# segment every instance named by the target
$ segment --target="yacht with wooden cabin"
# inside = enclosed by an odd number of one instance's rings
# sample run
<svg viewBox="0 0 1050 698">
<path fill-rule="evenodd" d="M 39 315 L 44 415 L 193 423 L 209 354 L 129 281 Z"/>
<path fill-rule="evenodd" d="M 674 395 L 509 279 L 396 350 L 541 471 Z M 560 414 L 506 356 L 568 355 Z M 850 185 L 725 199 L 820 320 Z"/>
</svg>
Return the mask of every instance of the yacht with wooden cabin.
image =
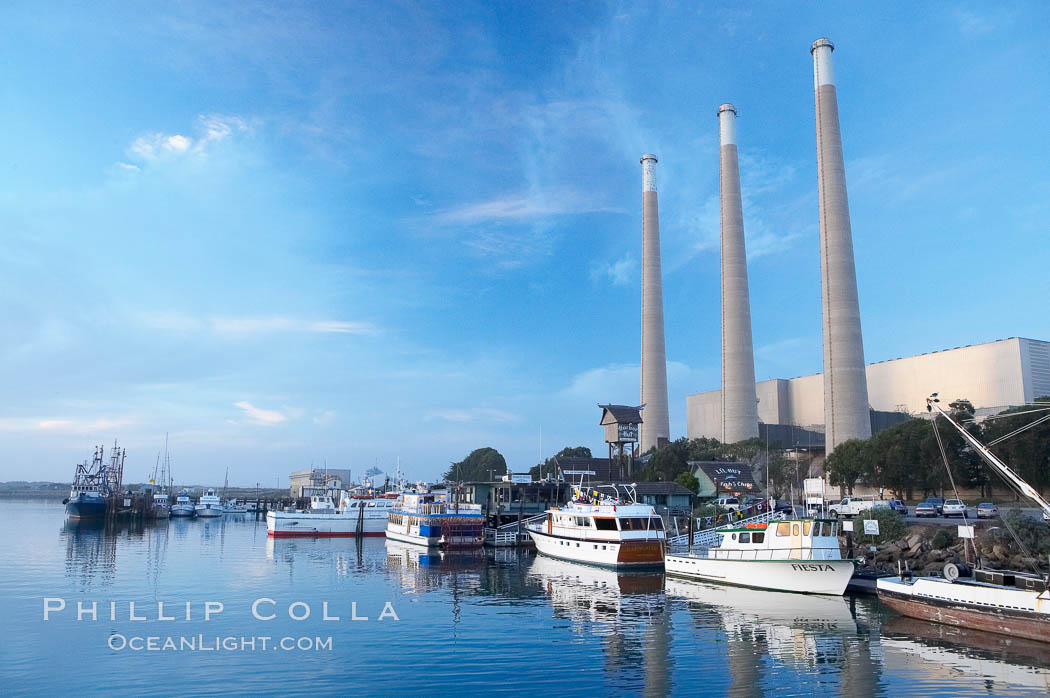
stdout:
<svg viewBox="0 0 1050 698">
<path fill-rule="evenodd" d="M 614 491 L 612 495 L 581 486 L 574 486 L 572 500 L 564 506 L 549 508 L 545 519 L 529 525 L 528 530 L 539 553 L 564 560 L 614 567 L 658 567 L 663 565 L 666 548 L 666 537 L 662 519 L 651 504 L 637 504 L 631 486 L 606 485 Z"/>
</svg>

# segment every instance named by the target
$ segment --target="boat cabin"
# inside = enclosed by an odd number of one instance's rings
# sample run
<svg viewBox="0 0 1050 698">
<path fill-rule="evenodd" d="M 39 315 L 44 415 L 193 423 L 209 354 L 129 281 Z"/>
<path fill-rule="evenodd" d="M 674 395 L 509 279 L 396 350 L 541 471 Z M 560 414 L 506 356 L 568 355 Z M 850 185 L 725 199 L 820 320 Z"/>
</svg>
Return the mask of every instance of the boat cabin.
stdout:
<svg viewBox="0 0 1050 698">
<path fill-rule="evenodd" d="M 767 523 L 751 524 L 735 529 L 722 529 L 718 531 L 718 544 L 705 549 L 707 557 L 720 559 L 761 560 L 795 559 L 802 560 L 837 560 L 842 559 L 838 538 L 839 523 L 831 520 L 815 519 L 775 521 Z"/>
</svg>

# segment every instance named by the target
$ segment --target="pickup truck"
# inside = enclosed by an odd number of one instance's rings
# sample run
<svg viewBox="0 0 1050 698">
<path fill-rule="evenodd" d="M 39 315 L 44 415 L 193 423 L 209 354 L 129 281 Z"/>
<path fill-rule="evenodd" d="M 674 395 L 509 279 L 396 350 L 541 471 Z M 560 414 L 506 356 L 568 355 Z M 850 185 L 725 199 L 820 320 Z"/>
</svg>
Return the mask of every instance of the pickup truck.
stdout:
<svg viewBox="0 0 1050 698">
<path fill-rule="evenodd" d="M 828 509 L 830 515 L 835 518 L 851 518 L 856 516 L 866 510 L 874 508 L 889 508 L 891 504 L 887 501 L 858 497 L 846 497 L 839 502 L 830 505 Z"/>
</svg>

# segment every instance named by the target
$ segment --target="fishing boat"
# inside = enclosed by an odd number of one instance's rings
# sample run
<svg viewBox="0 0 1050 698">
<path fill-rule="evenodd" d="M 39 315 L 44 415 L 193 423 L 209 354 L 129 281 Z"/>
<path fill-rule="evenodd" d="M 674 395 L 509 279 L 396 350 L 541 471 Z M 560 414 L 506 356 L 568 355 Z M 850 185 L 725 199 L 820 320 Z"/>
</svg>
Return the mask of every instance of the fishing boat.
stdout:
<svg viewBox="0 0 1050 698">
<path fill-rule="evenodd" d="M 170 517 L 192 517 L 196 514 L 194 505 L 188 494 L 184 491 L 179 493 L 176 497 L 175 503 L 170 506 Z"/>
<path fill-rule="evenodd" d="M 742 527 L 718 529 L 715 545 L 697 547 L 687 552 L 667 555 L 665 565 L 668 574 L 717 583 L 777 591 L 816 594 L 842 595 L 855 569 L 855 560 L 843 559 L 838 540 L 838 521 L 818 519 L 789 519 L 762 523 L 749 523 Z"/>
<path fill-rule="evenodd" d="M 386 533 L 387 538 L 421 545 L 448 548 L 464 548 L 479 547 L 483 545 L 483 518 L 480 504 L 465 503 L 450 501 L 445 493 L 402 493 L 395 501 L 389 512 Z"/>
<path fill-rule="evenodd" d="M 944 566 L 944 577 L 914 576 L 903 571 L 898 576 L 879 579 L 876 583 L 880 600 L 903 615 L 943 624 L 992 632 L 1042 642 L 1050 642 L 1050 576 L 1010 570 L 976 569 L 971 572 L 967 567 L 949 562 Z M 935 392 L 927 401 L 928 411 L 936 413 L 934 418 L 943 417 L 983 459 L 1020 493 L 1035 501 L 1045 514 L 1050 514 L 1050 503 L 940 407 L 938 398 Z M 934 433 L 939 440 L 939 432 L 934 428 Z"/>
<path fill-rule="evenodd" d="M 103 450 L 97 446 L 90 466 L 86 461 L 76 466 L 74 479 L 68 498 L 64 500 L 66 515 L 71 518 L 84 519 L 99 519 L 105 517 L 107 510 L 107 498 L 109 493 L 107 487 L 106 467 L 103 461 Z"/>
<path fill-rule="evenodd" d="M 169 495 L 171 487 L 170 464 L 168 449 L 168 438 L 166 433 L 164 459 L 162 464 L 159 452 L 153 474 L 150 479 L 150 483 L 157 488 L 153 493 L 152 510 L 153 517 L 159 519 L 165 519 L 170 517 L 170 506 Z"/>
<path fill-rule="evenodd" d="M 220 497 L 216 495 L 214 489 L 208 488 L 205 493 L 200 497 L 195 509 L 197 517 L 204 518 L 210 518 L 222 516 L 224 511 L 221 502 Z"/>
<path fill-rule="evenodd" d="M 168 494 L 166 493 L 155 492 L 153 495 L 152 510 L 153 517 L 157 519 L 166 519 L 170 517 L 170 510 Z"/>
<path fill-rule="evenodd" d="M 637 503 L 631 486 L 606 485 L 600 489 L 612 489 L 612 494 L 581 486 L 573 486 L 572 498 L 564 507 L 552 507 L 546 511 L 546 519 L 528 526 L 528 531 L 540 554 L 565 560 L 612 567 L 658 567 L 663 565 L 666 548 L 666 537 L 662 519 L 651 505 Z"/>
<path fill-rule="evenodd" d="M 69 497 L 65 502 L 66 512 L 69 517 L 83 519 L 104 518 L 107 510 L 107 499 L 103 494 L 98 483 L 90 480 L 77 479 L 72 485 Z"/>
<path fill-rule="evenodd" d="M 312 496 L 309 510 L 289 512 L 267 511 L 267 532 L 269 537 L 331 537 L 384 536 L 386 531 L 388 514 L 394 509 L 394 500 L 387 498 L 364 498 L 350 497 L 344 491 L 337 506 L 331 494 Z"/>
</svg>

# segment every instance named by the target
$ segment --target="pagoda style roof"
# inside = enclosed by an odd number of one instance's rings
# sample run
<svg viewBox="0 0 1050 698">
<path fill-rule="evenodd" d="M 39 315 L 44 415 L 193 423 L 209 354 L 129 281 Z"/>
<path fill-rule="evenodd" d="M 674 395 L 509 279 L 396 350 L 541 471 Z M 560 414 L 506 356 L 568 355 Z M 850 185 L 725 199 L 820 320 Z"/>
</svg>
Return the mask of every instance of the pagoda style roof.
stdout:
<svg viewBox="0 0 1050 698">
<path fill-rule="evenodd" d="M 643 423 L 640 410 L 644 409 L 644 405 L 638 406 L 633 406 L 606 404 L 605 405 L 599 404 L 598 406 L 603 409 L 600 425 L 617 424 L 639 424 Z"/>
</svg>

